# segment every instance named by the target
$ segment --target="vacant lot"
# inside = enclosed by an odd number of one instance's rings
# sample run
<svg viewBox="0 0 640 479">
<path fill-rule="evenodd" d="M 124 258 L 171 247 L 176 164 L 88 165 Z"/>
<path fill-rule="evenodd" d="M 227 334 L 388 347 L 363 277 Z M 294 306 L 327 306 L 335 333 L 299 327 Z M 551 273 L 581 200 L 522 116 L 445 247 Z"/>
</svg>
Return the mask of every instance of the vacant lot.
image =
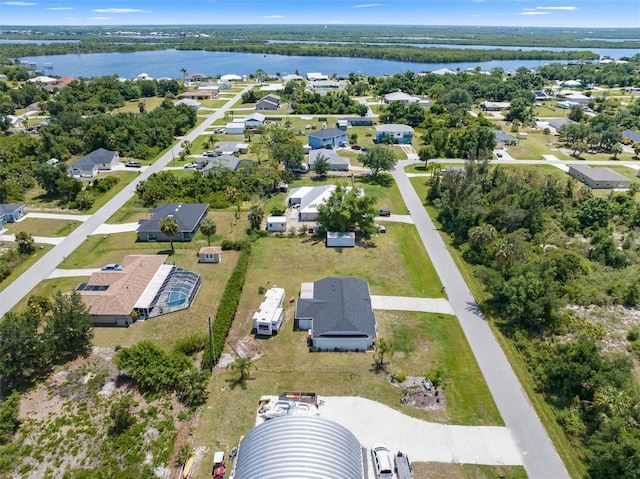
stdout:
<svg viewBox="0 0 640 479">
<path fill-rule="evenodd" d="M 33 236 L 52 237 L 60 237 L 67 236 L 82 223 L 78 221 L 38 218 L 25 218 L 20 222 L 6 224 L 6 234 L 16 234 L 20 232 L 26 232 Z"/>
</svg>

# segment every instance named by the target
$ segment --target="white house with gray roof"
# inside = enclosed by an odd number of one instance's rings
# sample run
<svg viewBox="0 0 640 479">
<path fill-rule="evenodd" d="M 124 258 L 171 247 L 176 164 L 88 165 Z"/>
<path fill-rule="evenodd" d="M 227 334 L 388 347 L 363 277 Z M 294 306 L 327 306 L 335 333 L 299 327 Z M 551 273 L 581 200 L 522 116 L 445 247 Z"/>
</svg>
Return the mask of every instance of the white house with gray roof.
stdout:
<svg viewBox="0 0 640 479">
<path fill-rule="evenodd" d="M 68 171 L 71 176 L 83 178 L 90 178 L 102 171 L 107 171 L 112 170 L 115 166 L 119 164 L 120 159 L 119 152 L 107 150 L 103 148 L 99 148 L 86 155 L 71 165 Z"/>
<path fill-rule="evenodd" d="M 410 126 L 402 124 L 384 124 L 375 126 L 376 132 L 375 143 L 384 143 L 387 138 L 391 138 L 395 144 L 411 144 L 415 130 Z"/>
<path fill-rule="evenodd" d="M 417 103 L 421 100 L 419 97 L 405 93 L 400 90 L 384 95 L 384 102 L 388 104 L 395 102 L 405 104 Z"/>
<path fill-rule="evenodd" d="M 327 159 L 329 164 L 329 171 L 348 171 L 350 167 L 350 162 L 349 158 L 340 156 L 335 150 L 327 149 L 317 149 L 309 151 L 309 158 L 308 162 L 309 168 L 313 172 L 317 160 L 319 157 L 323 157 Z"/>
<path fill-rule="evenodd" d="M 569 165 L 568 174 L 594 189 L 624 189 L 629 188 L 632 180 L 608 168 L 593 168 L 587 165 L 576 165 Z"/>
<path fill-rule="evenodd" d="M 309 330 L 311 347 L 317 350 L 332 351 L 336 350 L 365 351 L 372 348 L 377 334 L 375 315 L 372 308 L 369 287 L 367 282 L 353 277 L 329 277 L 310 283 L 302 283 L 300 297 L 297 303 L 295 313 L 295 327 L 300 330 Z"/>
</svg>

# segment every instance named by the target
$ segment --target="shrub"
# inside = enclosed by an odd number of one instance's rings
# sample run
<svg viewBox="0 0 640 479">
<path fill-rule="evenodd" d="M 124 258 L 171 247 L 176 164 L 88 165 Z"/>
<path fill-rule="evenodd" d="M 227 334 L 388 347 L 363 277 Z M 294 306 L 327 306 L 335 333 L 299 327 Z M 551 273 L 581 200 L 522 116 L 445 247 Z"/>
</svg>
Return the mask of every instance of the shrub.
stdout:
<svg viewBox="0 0 640 479">
<path fill-rule="evenodd" d="M 405 373 L 401 371 L 394 374 L 393 379 L 396 382 L 401 383 L 405 381 L 406 379 L 406 373 Z"/>
<path fill-rule="evenodd" d="M 284 205 L 274 205 L 271 209 L 270 211 L 271 215 L 278 216 L 282 216 L 285 214 L 286 208 Z"/>
<path fill-rule="evenodd" d="M 631 342 L 635 342 L 640 336 L 640 329 L 636 328 L 632 328 L 627 335 L 627 340 Z"/>
<path fill-rule="evenodd" d="M 173 348 L 174 351 L 181 353 L 187 356 L 191 356 L 199 351 L 203 350 L 208 341 L 208 335 L 205 333 L 196 333 L 179 339 L 175 344 Z"/>
</svg>

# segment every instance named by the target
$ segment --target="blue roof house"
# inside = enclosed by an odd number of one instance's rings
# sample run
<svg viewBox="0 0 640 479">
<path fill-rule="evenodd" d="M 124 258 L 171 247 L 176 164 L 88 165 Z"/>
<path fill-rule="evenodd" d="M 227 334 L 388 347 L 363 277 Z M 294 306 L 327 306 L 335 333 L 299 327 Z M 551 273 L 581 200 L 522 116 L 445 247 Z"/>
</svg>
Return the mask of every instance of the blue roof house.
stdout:
<svg viewBox="0 0 640 479">
<path fill-rule="evenodd" d="M 411 144 L 413 137 L 414 131 L 411 126 L 400 124 L 385 124 L 375 126 L 376 134 L 375 143 L 384 143 L 388 137 L 392 138 L 394 144 Z"/>
<path fill-rule="evenodd" d="M 4 224 L 18 221 L 25 213 L 25 204 L 0 204 L 0 230 L 3 230 Z"/>
<path fill-rule="evenodd" d="M 346 132 L 337 128 L 329 128 L 310 133 L 308 136 L 308 142 L 311 149 L 330 148 L 336 148 L 347 143 L 347 136 Z"/>
</svg>

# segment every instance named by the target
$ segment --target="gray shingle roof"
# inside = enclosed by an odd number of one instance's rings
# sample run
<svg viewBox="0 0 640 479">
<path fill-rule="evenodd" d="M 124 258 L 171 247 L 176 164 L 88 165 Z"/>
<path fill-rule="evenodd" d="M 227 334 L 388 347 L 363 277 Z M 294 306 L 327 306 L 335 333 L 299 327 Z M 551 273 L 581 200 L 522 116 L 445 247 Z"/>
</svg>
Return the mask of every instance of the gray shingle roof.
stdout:
<svg viewBox="0 0 640 479">
<path fill-rule="evenodd" d="M 640 143 L 640 133 L 630 129 L 629 129 L 622 131 L 622 136 L 628 139 L 633 142 L 637 142 Z"/>
<path fill-rule="evenodd" d="M 0 222 L 5 216 L 10 215 L 14 215 L 15 211 L 24 206 L 24 204 L 0 204 Z"/>
<path fill-rule="evenodd" d="M 613 182 L 628 181 L 628 178 L 608 168 L 596 168 L 585 165 L 570 165 L 570 168 L 590 179 L 596 182 Z"/>
<path fill-rule="evenodd" d="M 346 133 L 344 131 L 337 128 L 329 128 L 327 129 L 319 130 L 308 135 L 310 139 L 313 137 L 315 138 L 324 139 L 341 136 L 346 136 Z"/>
<path fill-rule="evenodd" d="M 375 338 L 375 318 L 371 304 L 371 299 L 368 285 L 365 281 L 351 277 L 328 277 L 314 283 L 314 293 L 312 299 L 298 299 L 296 311 L 296 318 L 302 319 L 307 318 L 313 318 L 313 337 L 317 336 L 356 332 Z"/>
<path fill-rule="evenodd" d="M 173 203 L 169 204 L 161 204 L 154 208 L 148 211 L 153 216 L 148 220 L 143 220 L 139 221 L 138 231 L 160 231 L 159 223 L 164 218 L 168 216 L 173 216 L 176 220 L 178 224 L 178 232 L 193 232 L 199 222 L 206 213 L 209 204 Z"/>
<path fill-rule="evenodd" d="M 379 125 L 375 127 L 377 133 L 384 132 L 409 132 L 413 133 L 414 129 L 410 126 L 402 124 L 386 124 L 382 125 Z"/>
</svg>

